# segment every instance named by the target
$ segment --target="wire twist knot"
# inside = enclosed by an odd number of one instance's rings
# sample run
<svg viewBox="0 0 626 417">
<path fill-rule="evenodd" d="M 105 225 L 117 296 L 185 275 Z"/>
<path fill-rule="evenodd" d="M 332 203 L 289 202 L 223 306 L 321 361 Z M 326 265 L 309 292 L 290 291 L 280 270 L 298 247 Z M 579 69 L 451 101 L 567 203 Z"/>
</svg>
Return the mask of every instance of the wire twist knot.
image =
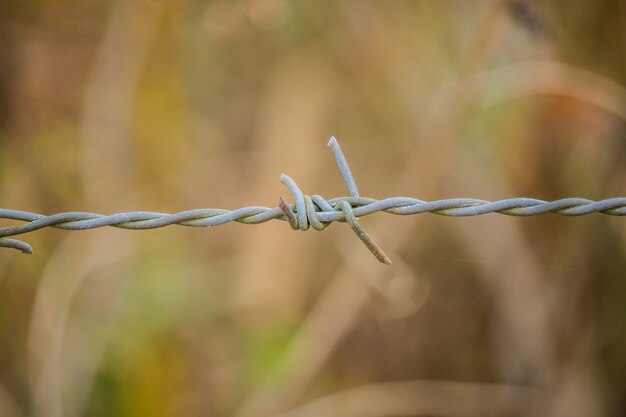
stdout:
<svg viewBox="0 0 626 417">
<path fill-rule="evenodd" d="M 324 231 L 333 221 L 325 221 L 321 218 L 320 213 L 334 213 L 339 212 L 343 215 L 335 220 L 340 221 L 346 221 L 352 229 L 379 261 L 386 264 L 391 264 L 390 260 L 382 250 L 371 238 L 359 223 L 348 198 L 342 198 L 334 199 L 332 203 L 318 195 L 311 196 L 304 194 L 294 180 L 286 174 L 282 173 L 279 180 L 286 186 L 294 198 L 295 202 L 295 207 L 287 203 L 283 197 L 279 197 L 279 208 L 292 229 L 306 231 L 311 227 L 318 231 Z M 357 187 L 343 154 L 335 138 L 332 136 L 328 144 L 333 152 L 345 183 L 351 196 L 359 200 Z"/>
</svg>

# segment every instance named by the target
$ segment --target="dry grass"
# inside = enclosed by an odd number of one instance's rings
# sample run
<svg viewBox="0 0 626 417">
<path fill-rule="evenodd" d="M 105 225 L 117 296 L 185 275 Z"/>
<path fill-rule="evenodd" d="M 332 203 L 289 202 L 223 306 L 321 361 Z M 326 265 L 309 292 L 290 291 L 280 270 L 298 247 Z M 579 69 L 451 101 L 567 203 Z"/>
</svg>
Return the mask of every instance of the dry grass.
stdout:
<svg viewBox="0 0 626 417">
<path fill-rule="evenodd" d="M 424 199 L 467 197 L 490 199 L 525 196 L 547 199 L 576 196 L 598 199 L 626 194 L 626 87 L 625 1 L 562 5 L 555 1 L 375 1 L 313 2 L 280 0 L 86 1 L 74 5 L 46 0 L 0 5 L 0 182 L 3 207 L 48 213 L 73 210 L 112 212 L 132 210 L 176 211 L 199 207 L 233 208 L 253 204 L 273 206 L 285 192 L 277 177 L 285 171 L 306 191 L 332 197 L 346 193 L 325 143 L 331 134 L 339 137 L 363 196 L 407 195 Z M 233 223 L 209 230 L 171 228 L 141 232 L 101 229 L 83 232 L 45 230 L 26 236 L 35 249 L 34 257 L 0 250 L 0 415 L 49 417 L 100 416 L 287 416 L 508 415 L 584 416 L 619 415 L 625 412 L 626 223 L 609 216 L 512 218 L 496 215 L 457 219 L 428 215 L 397 217 L 378 214 L 361 220 L 394 262 L 392 268 L 378 264 L 344 224 L 334 225 L 324 232 L 297 233 L 279 221 L 251 227 Z"/>
</svg>

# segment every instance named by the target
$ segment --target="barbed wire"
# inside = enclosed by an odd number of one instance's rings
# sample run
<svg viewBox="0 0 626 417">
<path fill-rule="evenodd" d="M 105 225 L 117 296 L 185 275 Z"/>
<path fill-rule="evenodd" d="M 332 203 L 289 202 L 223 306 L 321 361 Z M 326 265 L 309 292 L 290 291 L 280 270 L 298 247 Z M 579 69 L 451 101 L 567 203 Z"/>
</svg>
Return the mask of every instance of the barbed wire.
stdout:
<svg viewBox="0 0 626 417">
<path fill-rule="evenodd" d="M 11 237 L 48 227 L 69 230 L 85 230 L 108 226 L 125 229 L 139 230 L 159 228 L 174 225 L 194 227 L 210 227 L 232 222 L 248 224 L 257 224 L 276 219 L 286 221 L 295 230 L 323 230 L 334 222 L 346 222 L 381 263 L 392 264 L 389 259 L 358 222 L 357 218 L 378 212 L 383 212 L 396 215 L 410 215 L 422 213 L 432 213 L 445 216 L 460 217 L 496 213 L 514 216 L 530 216 L 548 213 L 554 213 L 567 216 L 578 216 L 596 213 L 619 216 L 626 216 L 626 196 L 596 201 L 580 198 L 567 198 L 549 202 L 531 198 L 512 198 L 492 202 L 469 198 L 457 198 L 438 200 L 429 202 L 409 197 L 393 197 L 380 200 L 360 196 L 355 182 L 344 155 L 336 139 L 332 137 L 328 145 L 333 153 L 350 196 L 326 199 L 319 195 L 307 195 L 302 192 L 294 180 L 285 174 L 281 174 L 280 180 L 293 196 L 295 203 L 290 205 L 280 196 L 278 207 L 250 206 L 232 210 L 207 208 L 190 210 L 172 214 L 146 211 L 127 212 L 110 215 L 85 212 L 68 212 L 49 215 L 0 208 L 0 219 L 17 220 L 25 223 L 0 228 L 0 247 L 14 248 L 29 254 L 33 252 L 31 245 Z"/>
</svg>

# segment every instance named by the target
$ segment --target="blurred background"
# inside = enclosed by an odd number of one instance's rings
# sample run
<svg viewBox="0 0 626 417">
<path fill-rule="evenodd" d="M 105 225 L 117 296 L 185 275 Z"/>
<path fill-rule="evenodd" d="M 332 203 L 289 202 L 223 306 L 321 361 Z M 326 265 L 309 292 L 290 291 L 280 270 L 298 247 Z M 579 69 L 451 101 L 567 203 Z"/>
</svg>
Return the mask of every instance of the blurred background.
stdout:
<svg viewBox="0 0 626 417">
<path fill-rule="evenodd" d="M 116 212 L 134 210 L 173 212 L 203 207 L 232 209 L 248 205 L 276 206 L 279 196 L 291 197 L 277 179 L 282 171 L 295 178 L 304 192 L 333 197 L 347 194 L 326 142 L 337 135 L 363 195 L 374 198 L 403 195 L 428 200 L 461 196 L 492 200 L 520 196 L 549 200 L 567 197 L 599 199 L 626 195 L 626 0 L 560 2 L 555 0 L 408 1 L 202 0 L 4 0 L 0 7 L 0 206 L 49 214 L 64 211 Z M 36 249 L 31 257 L 6 249 L 0 251 L 0 416 L 68 417 L 81 416 L 613 416 L 626 415 L 626 222 L 610 216 L 516 218 L 494 214 L 471 218 L 449 218 L 430 214 L 402 217 L 377 213 L 361 221 L 395 263 L 390 267 L 379 264 L 345 224 L 334 224 L 325 232 L 296 233 L 279 220 L 255 226 L 228 224 L 208 230 L 174 226 L 150 231 L 127 231 L 110 228 L 79 232 L 45 229 L 22 237 Z"/>
</svg>

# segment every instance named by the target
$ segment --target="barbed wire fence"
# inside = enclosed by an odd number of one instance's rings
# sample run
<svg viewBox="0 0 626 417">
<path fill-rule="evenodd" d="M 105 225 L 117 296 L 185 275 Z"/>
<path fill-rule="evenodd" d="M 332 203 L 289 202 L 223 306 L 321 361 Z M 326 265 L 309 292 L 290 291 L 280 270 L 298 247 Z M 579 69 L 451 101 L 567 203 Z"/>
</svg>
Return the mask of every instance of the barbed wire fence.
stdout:
<svg viewBox="0 0 626 417">
<path fill-rule="evenodd" d="M 28 243 L 11 237 L 48 227 L 69 230 L 85 230 L 109 226 L 125 229 L 139 230 L 159 228 L 174 225 L 194 227 L 210 227 L 232 222 L 248 224 L 257 224 L 272 220 L 287 221 L 292 229 L 305 231 L 311 228 L 321 231 L 334 222 L 347 222 L 355 233 L 380 262 L 391 265 L 390 259 L 372 239 L 358 221 L 359 217 L 379 212 L 397 215 L 411 215 L 423 213 L 432 213 L 445 216 L 459 217 L 474 216 L 490 213 L 496 213 L 514 216 L 530 216 L 552 213 L 568 216 L 579 216 L 595 213 L 619 216 L 626 216 L 626 196 L 596 201 L 580 198 L 566 198 L 549 202 L 531 198 L 512 198 L 492 202 L 469 198 L 457 198 L 438 200 L 430 202 L 408 197 L 392 197 L 379 200 L 360 196 L 356 184 L 345 157 L 335 137 L 331 137 L 328 145 L 333 153 L 350 196 L 326 199 L 319 195 L 305 195 L 293 179 L 284 173 L 279 178 L 294 198 L 294 204 L 290 204 L 281 196 L 277 207 L 249 206 L 233 210 L 209 208 L 190 210 L 172 214 L 146 211 L 136 211 L 105 215 L 87 212 L 68 212 L 46 215 L 24 211 L 0 208 L 0 219 L 16 220 L 24 223 L 0 228 L 0 247 L 14 248 L 28 254 L 34 252 Z"/>
</svg>

